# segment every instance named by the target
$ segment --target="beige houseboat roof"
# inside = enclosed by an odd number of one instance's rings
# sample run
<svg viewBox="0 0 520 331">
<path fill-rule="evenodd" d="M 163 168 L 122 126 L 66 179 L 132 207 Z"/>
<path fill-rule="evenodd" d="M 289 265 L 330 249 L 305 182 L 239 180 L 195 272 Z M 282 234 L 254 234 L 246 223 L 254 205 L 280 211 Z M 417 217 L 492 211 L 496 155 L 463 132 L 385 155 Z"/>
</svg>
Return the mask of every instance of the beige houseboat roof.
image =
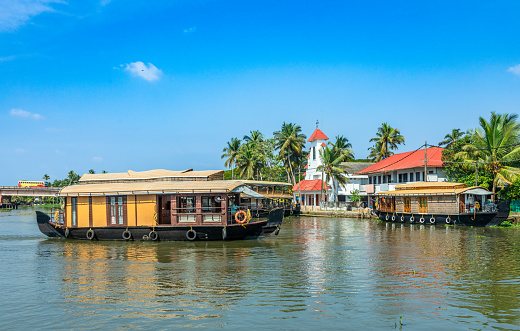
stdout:
<svg viewBox="0 0 520 331">
<path fill-rule="evenodd" d="M 493 193 L 483 187 L 478 186 L 468 187 L 463 183 L 433 182 L 416 182 L 418 183 L 413 183 L 401 185 L 396 185 L 396 191 L 383 191 L 375 194 L 379 196 L 411 196 L 444 195 L 458 195 L 463 193 L 467 194 L 486 195 L 492 195 Z"/>
<path fill-rule="evenodd" d="M 223 174 L 224 170 L 215 170 L 193 171 L 193 169 L 189 169 L 181 171 L 174 171 L 162 169 L 151 170 L 138 172 L 130 170 L 123 173 L 85 174 L 80 178 L 79 182 L 103 181 L 138 180 L 142 180 L 162 178 L 208 178 L 211 176 L 219 174 Z"/>
<path fill-rule="evenodd" d="M 64 187 L 60 192 L 60 196 L 88 196 L 111 195 L 134 195 L 167 193 L 207 193 L 225 193 L 230 192 L 237 188 L 245 185 L 243 182 L 234 180 L 215 180 L 213 181 L 168 181 L 146 182 L 111 183 L 81 184 Z"/>
<path fill-rule="evenodd" d="M 253 186 L 291 186 L 292 188 L 292 184 L 283 182 L 275 182 L 267 181 L 247 180 L 242 180 L 240 181 L 244 183 Z"/>
</svg>

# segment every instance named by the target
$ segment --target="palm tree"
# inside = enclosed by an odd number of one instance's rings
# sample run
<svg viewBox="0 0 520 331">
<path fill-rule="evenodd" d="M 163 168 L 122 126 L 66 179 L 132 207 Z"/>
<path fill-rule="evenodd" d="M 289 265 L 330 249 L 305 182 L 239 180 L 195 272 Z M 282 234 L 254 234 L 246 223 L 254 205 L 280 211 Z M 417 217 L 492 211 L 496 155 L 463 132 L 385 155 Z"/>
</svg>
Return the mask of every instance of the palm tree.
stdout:
<svg viewBox="0 0 520 331">
<path fill-rule="evenodd" d="M 69 185 L 77 184 L 80 178 L 81 177 L 72 170 L 68 173 L 67 177 L 69 181 Z"/>
<path fill-rule="evenodd" d="M 279 150 L 279 155 L 284 161 L 284 165 L 288 175 L 293 185 L 294 185 L 296 181 L 294 172 L 293 163 L 295 162 L 296 156 L 300 155 L 305 144 L 306 136 L 301 132 L 302 130 L 300 126 L 296 124 L 283 122 L 281 130 L 273 133 L 276 143 L 275 147 Z"/>
<path fill-rule="evenodd" d="M 102 174 L 104 174 L 108 173 L 108 172 L 104 170 L 103 169 Z"/>
<path fill-rule="evenodd" d="M 369 150 L 373 151 L 377 148 L 379 151 L 379 155 L 375 158 L 380 160 L 388 157 L 394 154 L 389 150 L 394 150 L 398 148 L 397 145 L 405 143 L 405 138 L 400 133 L 399 129 L 390 127 L 386 122 L 381 124 L 383 125 L 378 128 L 378 132 L 376 133 L 376 137 L 370 139 L 370 142 L 374 142 L 376 143 L 372 149 L 369 148 Z"/>
<path fill-rule="evenodd" d="M 251 144 L 242 145 L 239 151 L 236 162 L 238 168 L 240 172 L 240 177 L 245 176 L 246 179 L 250 179 L 254 177 L 255 172 L 258 168 L 258 163 L 257 159 L 255 155 L 255 147 Z"/>
<path fill-rule="evenodd" d="M 384 157 L 384 152 L 382 146 L 381 148 L 382 144 L 378 142 L 373 146 L 369 148 L 368 147 L 369 153 L 370 152 L 367 158 L 371 159 L 373 161 L 377 162 L 381 161 Z M 394 154 L 394 153 L 388 150 L 387 155 L 390 156 Z"/>
<path fill-rule="evenodd" d="M 334 201 L 337 201 L 337 193 L 336 182 L 340 185 L 344 185 L 349 182 L 348 178 L 346 177 L 344 168 L 340 164 L 345 160 L 346 154 L 342 153 L 340 149 L 334 148 L 330 148 L 326 146 L 320 150 L 320 157 L 322 164 L 316 169 L 319 171 L 323 171 L 326 176 L 325 179 L 326 184 L 332 180 L 333 189 L 334 197 Z"/>
<path fill-rule="evenodd" d="M 344 160 L 350 160 L 354 159 L 354 154 L 352 150 L 351 151 L 352 146 L 351 143 L 349 143 L 347 138 L 343 137 L 342 135 L 338 135 L 337 137 L 336 135 L 336 139 L 335 143 L 328 142 L 330 143 L 327 143 L 333 148 L 341 152 L 344 156 Z"/>
<path fill-rule="evenodd" d="M 50 176 L 48 174 L 44 174 L 43 179 L 46 181 L 50 179 Z"/>
<path fill-rule="evenodd" d="M 461 132 L 461 130 L 459 129 L 452 129 L 452 132 L 448 134 L 445 136 L 443 141 L 439 142 L 438 146 L 442 146 L 444 145 L 446 149 L 447 148 L 451 147 L 455 142 L 466 135 L 466 132 Z"/>
<path fill-rule="evenodd" d="M 90 169 L 88 173 L 91 174 L 95 174 L 95 171 L 92 169 Z"/>
<path fill-rule="evenodd" d="M 234 166 L 237 160 L 238 155 L 241 144 L 241 140 L 240 140 L 236 138 L 231 138 L 231 142 L 227 142 L 227 147 L 223 149 L 224 154 L 222 156 L 221 154 L 221 159 L 228 157 L 228 158 L 225 162 L 225 167 L 230 167 L 232 170 L 232 179 L 234 179 Z"/>
<path fill-rule="evenodd" d="M 476 128 L 470 143 L 465 145 L 462 150 L 455 155 L 456 158 L 461 159 L 467 163 L 473 163 L 471 160 L 482 163 L 493 176 L 493 185 L 492 192 L 495 193 L 497 186 L 503 187 L 506 183 L 509 184 L 520 175 L 520 168 L 505 165 L 520 158 L 520 124 L 517 122 L 518 114 L 498 114 L 492 112 L 489 122 L 482 117 L 479 117 L 480 128 Z"/>
<path fill-rule="evenodd" d="M 254 145 L 256 145 L 256 144 L 264 141 L 264 135 L 257 130 L 253 131 L 250 131 L 250 136 L 246 135 L 243 138 L 243 139 L 246 143 L 250 143 Z"/>
</svg>

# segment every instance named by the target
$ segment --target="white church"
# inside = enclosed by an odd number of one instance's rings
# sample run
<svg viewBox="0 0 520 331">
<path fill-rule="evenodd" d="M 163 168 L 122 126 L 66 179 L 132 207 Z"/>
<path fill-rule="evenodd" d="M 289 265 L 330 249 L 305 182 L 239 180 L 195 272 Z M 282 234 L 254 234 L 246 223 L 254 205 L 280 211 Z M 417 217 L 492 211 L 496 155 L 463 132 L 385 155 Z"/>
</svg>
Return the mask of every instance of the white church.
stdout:
<svg viewBox="0 0 520 331">
<path fill-rule="evenodd" d="M 301 195 L 302 209 L 307 210 L 313 210 L 320 207 L 321 191 L 323 187 L 324 193 L 324 202 L 334 201 L 334 195 L 332 181 L 326 182 L 322 181 L 322 172 L 317 170 L 321 164 L 320 151 L 328 144 L 329 139 L 319 128 L 315 130 L 307 141 L 310 145 L 305 175 L 305 179 L 293 186 L 294 201 L 300 202 Z M 367 200 L 366 186 L 369 180 L 367 175 L 355 174 L 374 163 L 349 162 L 345 162 L 341 164 L 345 168 L 346 176 L 349 181 L 346 185 L 340 186 L 336 183 L 338 198 L 338 202 L 346 202 L 350 201 L 351 192 L 357 190 L 364 201 Z"/>
</svg>

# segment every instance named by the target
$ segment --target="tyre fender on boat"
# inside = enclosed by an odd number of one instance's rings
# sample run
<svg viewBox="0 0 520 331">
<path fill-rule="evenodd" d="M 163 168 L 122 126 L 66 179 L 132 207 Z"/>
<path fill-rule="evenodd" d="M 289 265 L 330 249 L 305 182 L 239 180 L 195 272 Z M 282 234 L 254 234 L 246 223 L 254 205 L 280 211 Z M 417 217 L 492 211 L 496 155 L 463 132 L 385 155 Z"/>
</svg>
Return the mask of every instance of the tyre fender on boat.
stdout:
<svg viewBox="0 0 520 331">
<path fill-rule="evenodd" d="M 187 231 L 186 234 L 187 239 L 191 241 L 195 240 L 197 235 L 195 229 L 194 231 L 191 227 L 190 230 Z"/>
<path fill-rule="evenodd" d="M 422 215 L 419 221 L 421 223 L 425 223 L 425 220 L 423 216 Z"/>
<path fill-rule="evenodd" d="M 409 221 L 411 222 L 409 223 L 414 223 L 414 216 L 411 216 Z"/>
<path fill-rule="evenodd" d="M 451 224 L 451 219 L 449 215 L 445 220 L 446 224 Z"/>
<path fill-rule="evenodd" d="M 434 217 L 432 216 L 429 221 L 431 225 L 432 224 L 436 224 L 434 223 L 436 222 Z"/>
<path fill-rule="evenodd" d="M 127 229 L 122 233 L 122 238 L 125 240 L 129 240 L 133 237 L 132 236 L 131 232 Z"/>
<path fill-rule="evenodd" d="M 153 241 L 157 241 L 159 238 L 158 232 L 157 232 L 154 230 L 152 230 L 148 235 L 149 239 L 151 239 Z"/>
<path fill-rule="evenodd" d="M 227 239 L 227 230 L 225 226 L 222 230 L 222 239 L 225 240 Z"/>
<path fill-rule="evenodd" d="M 396 218 L 395 215 L 392 215 L 392 219 L 391 217 L 392 222 L 394 222 Z"/>
<path fill-rule="evenodd" d="M 64 238 L 68 238 L 69 234 L 70 236 L 70 231 L 67 227 L 65 230 L 64 236 L 66 237 Z"/>
<path fill-rule="evenodd" d="M 86 233 L 86 238 L 90 240 L 93 240 L 95 236 L 95 232 L 91 229 L 89 229 Z"/>
<path fill-rule="evenodd" d="M 389 220 L 389 216 L 387 213 L 385 219 L 387 221 Z"/>
</svg>

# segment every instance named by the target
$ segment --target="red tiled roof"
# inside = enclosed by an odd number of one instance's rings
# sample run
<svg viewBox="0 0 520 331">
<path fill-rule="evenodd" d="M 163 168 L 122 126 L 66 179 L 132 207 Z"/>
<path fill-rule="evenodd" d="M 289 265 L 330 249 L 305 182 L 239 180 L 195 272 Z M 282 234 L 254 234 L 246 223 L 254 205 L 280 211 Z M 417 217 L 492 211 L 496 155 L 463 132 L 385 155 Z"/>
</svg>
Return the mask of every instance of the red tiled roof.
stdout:
<svg viewBox="0 0 520 331">
<path fill-rule="evenodd" d="M 364 174 L 386 172 L 404 169 L 409 169 L 413 168 L 424 167 L 424 161 L 425 153 L 424 148 L 413 152 L 406 152 L 393 155 L 360 171 L 356 174 Z M 441 159 L 443 148 L 437 147 L 431 147 L 427 149 L 427 167 L 443 167 L 444 165 Z"/>
<path fill-rule="evenodd" d="M 322 180 L 320 179 L 315 179 L 311 180 L 303 180 L 293 186 L 293 192 L 298 191 L 300 191 L 300 190 L 299 186 L 301 182 L 301 191 L 320 191 L 321 190 Z M 331 187 L 325 184 L 324 185 L 324 189 L 328 190 Z"/>
<path fill-rule="evenodd" d="M 314 140 L 320 139 L 324 140 L 328 140 L 329 139 L 321 130 L 317 129 L 316 129 L 308 140 L 307 142 L 310 142 Z"/>
<path fill-rule="evenodd" d="M 321 146 L 326 146 L 326 144 L 324 143 L 322 143 Z"/>
<path fill-rule="evenodd" d="M 308 159 L 310 156 L 310 152 L 307 156 Z"/>
<path fill-rule="evenodd" d="M 307 164 L 304 168 L 304 169 L 308 169 L 308 165 Z"/>
</svg>

